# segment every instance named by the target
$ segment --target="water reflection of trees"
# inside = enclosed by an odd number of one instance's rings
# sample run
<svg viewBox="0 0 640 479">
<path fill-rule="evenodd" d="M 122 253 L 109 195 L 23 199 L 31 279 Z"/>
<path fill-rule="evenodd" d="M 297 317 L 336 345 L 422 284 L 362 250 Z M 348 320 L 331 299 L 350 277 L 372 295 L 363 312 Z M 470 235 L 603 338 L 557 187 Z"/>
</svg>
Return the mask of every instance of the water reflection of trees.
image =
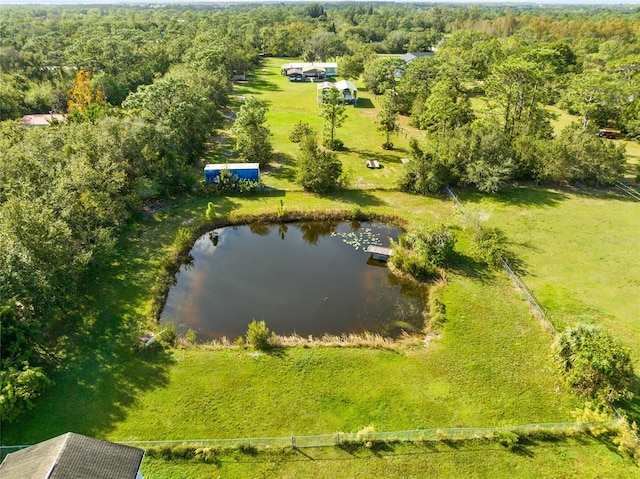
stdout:
<svg viewBox="0 0 640 479">
<path fill-rule="evenodd" d="M 299 224 L 303 240 L 310 244 L 316 244 L 318 240 L 321 236 L 327 236 L 334 232 L 340 222 L 334 221 L 314 221 L 312 222 L 303 222 Z"/>
<path fill-rule="evenodd" d="M 266 236 L 269 234 L 270 230 L 270 225 L 266 223 L 252 223 L 248 225 L 248 226 L 251 232 L 254 234 L 262 236 Z"/>
<path fill-rule="evenodd" d="M 278 226 L 278 233 L 282 240 L 284 240 L 288 231 L 288 225 L 285 223 L 280 223 Z"/>
</svg>

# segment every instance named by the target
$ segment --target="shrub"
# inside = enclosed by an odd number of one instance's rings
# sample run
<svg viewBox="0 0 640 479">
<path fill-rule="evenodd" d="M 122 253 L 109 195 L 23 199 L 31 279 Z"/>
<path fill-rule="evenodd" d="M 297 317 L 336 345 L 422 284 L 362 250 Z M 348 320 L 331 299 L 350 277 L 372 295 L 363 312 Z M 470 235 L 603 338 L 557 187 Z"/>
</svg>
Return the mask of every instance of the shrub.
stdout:
<svg viewBox="0 0 640 479">
<path fill-rule="evenodd" d="M 261 350 L 268 349 L 270 346 L 270 332 L 264 321 L 257 321 L 253 320 L 248 326 L 247 332 L 246 334 L 247 338 L 247 342 L 255 348 Z"/>
<path fill-rule="evenodd" d="M 344 146 L 344 142 L 339 139 L 335 139 L 331 140 L 326 138 L 323 141 L 323 146 L 333 151 L 339 151 L 343 150 Z"/>
<path fill-rule="evenodd" d="M 185 338 L 188 344 L 195 344 L 197 335 L 195 331 L 191 329 L 189 329 L 186 333 Z"/>
<path fill-rule="evenodd" d="M 429 228 L 417 228 L 400 236 L 398 247 L 394 247 L 394 254 L 391 259 L 393 265 L 418 279 L 430 279 L 438 276 L 438 266 L 443 266 L 450 262 L 453 256 L 456 239 L 454 234 L 443 225 Z"/>
<path fill-rule="evenodd" d="M 33 407 L 33 400 L 42 394 L 53 383 L 39 367 L 30 367 L 26 362 L 21 370 L 11 367 L 4 370 L 0 371 L 0 417 L 3 421 L 12 422 L 20 415 Z"/>
<path fill-rule="evenodd" d="M 213 203 L 209 202 L 207 206 L 207 210 L 206 211 L 205 216 L 208 221 L 210 221 L 214 219 L 216 214 L 215 211 L 215 207 Z"/>
<path fill-rule="evenodd" d="M 480 259 L 490 266 L 496 267 L 500 266 L 502 261 L 508 259 L 508 252 L 506 246 L 506 238 L 503 232 L 498 229 L 487 229 L 485 230 L 480 230 L 476 236 L 476 250 Z"/>
<path fill-rule="evenodd" d="M 494 437 L 501 445 L 510 450 L 514 449 L 517 445 L 519 441 L 519 437 L 517 433 L 510 431 L 505 430 L 503 431 L 496 431 Z"/>
<path fill-rule="evenodd" d="M 161 332 L 158 336 L 158 342 L 164 347 L 173 347 L 177 344 L 178 338 L 177 328 L 174 323 L 167 323 L 166 327 Z"/>
<path fill-rule="evenodd" d="M 300 121 L 294 127 L 292 131 L 289 136 L 290 141 L 294 143 L 300 143 L 304 137 L 310 135 L 316 134 L 309 124 L 304 122 Z"/>
<path fill-rule="evenodd" d="M 611 334 L 599 326 L 582 324 L 575 327 L 569 328 L 557 336 L 554 345 L 555 356 L 568 382 L 580 395 L 602 401 L 608 404 L 622 398 L 631 398 L 632 394 L 630 389 L 634 376 L 629 350 L 618 343 Z"/>
</svg>

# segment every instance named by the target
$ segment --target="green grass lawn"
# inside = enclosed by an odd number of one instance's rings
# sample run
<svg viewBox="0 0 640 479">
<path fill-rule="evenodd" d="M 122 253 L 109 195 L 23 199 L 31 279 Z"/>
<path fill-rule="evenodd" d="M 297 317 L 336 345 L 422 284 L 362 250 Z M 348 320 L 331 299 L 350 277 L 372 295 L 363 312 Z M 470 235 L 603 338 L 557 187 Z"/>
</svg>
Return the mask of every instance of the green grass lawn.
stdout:
<svg viewBox="0 0 640 479">
<path fill-rule="evenodd" d="M 239 479 L 269 477 L 288 478 L 313 477 L 320 479 L 342 477 L 398 478 L 404 479 L 429 477 L 443 479 L 476 478 L 509 479 L 556 479 L 560 477 L 567 479 L 630 479 L 637 476 L 628 461 L 613 452 L 611 445 L 587 438 L 558 440 L 552 446 L 547 443 L 529 443 L 510 451 L 500 445 L 473 442 L 450 445 L 436 443 L 391 445 L 371 450 L 364 448 L 352 451 L 335 448 L 307 448 L 296 451 L 276 452 L 266 455 L 255 456 L 239 454 L 221 456 L 218 463 L 196 463 L 185 461 L 173 461 L 147 457 L 143 460 L 142 471 L 145 476 L 158 479 L 230 477 Z"/>
<path fill-rule="evenodd" d="M 638 289 L 640 285 L 638 239 L 640 235 L 640 204 L 632 198 L 612 192 L 570 189 L 516 188 L 491 196 L 460 190 L 460 197 L 469 211 L 480 216 L 484 224 L 502 229 L 506 234 L 511 249 L 517 256 L 517 266 L 524 280 L 550 314 L 551 320 L 559 329 L 579 321 L 594 321 L 600 323 L 631 348 L 637 366 L 640 366 L 640 333 Z"/>
<path fill-rule="evenodd" d="M 275 158 L 271 169 L 267 170 L 263 178 L 266 185 L 282 189 L 299 189 L 293 181 L 295 174 L 294 167 L 299 147 L 288 139 L 294 125 L 299 122 L 309 123 L 317 132 L 321 133 L 323 122 L 319 115 L 320 110 L 317 101 L 317 82 L 289 82 L 287 77 L 280 75 L 280 66 L 291 59 L 267 58 L 247 82 L 236 86 L 235 93 L 239 96 L 256 95 L 268 102 L 267 123 L 272 132 Z M 383 135 L 376 131 L 375 122 L 378 101 L 375 96 L 366 91 L 362 82 L 356 82 L 358 89 L 358 107 L 347 106 L 347 117 L 342 127 L 336 130 L 336 137 L 344 141 L 345 151 L 338 152 L 338 158 L 342 161 L 344 170 L 349 171 L 352 179 L 352 187 L 363 188 L 394 188 L 401 171 L 401 159 L 409 156 L 407 138 L 417 131 L 408 126 L 408 118 L 401 118 L 402 132 L 392 139 L 397 148 L 393 150 L 384 150 L 381 146 L 384 141 Z M 373 170 L 366 168 L 365 163 L 369 158 L 379 161 L 383 168 Z"/>
</svg>

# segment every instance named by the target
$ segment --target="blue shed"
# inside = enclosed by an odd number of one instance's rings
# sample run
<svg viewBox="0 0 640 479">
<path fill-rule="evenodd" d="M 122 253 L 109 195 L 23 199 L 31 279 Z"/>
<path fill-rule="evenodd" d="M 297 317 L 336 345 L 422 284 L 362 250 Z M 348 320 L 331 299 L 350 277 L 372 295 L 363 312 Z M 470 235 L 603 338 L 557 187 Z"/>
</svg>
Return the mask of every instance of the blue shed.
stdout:
<svg viewBox="0 0 640 479">
<path fill-rule="evenodd" d="M 228 170 L 233 175 L 237 176 L 238 178 L 247 180 L 258 181 L 260 176 L 259 163 L 226 163 L 224 164 L 207 164 L 204 169 L 205 178 L 206 182 L 216 182 L 222 170 Z"/>
</svg>

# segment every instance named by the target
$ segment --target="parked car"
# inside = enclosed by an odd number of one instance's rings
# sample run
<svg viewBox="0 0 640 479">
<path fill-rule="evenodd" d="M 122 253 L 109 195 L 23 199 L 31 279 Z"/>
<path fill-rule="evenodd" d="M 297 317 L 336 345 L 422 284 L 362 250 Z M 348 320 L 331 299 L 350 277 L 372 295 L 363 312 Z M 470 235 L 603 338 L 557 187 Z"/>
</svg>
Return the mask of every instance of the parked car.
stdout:
<svg viewBox="0 0 640 479">
<path fill-rule="evenodd" d="M 609 139 L 614 139 L 621 133 L 619 130 L 607 129 L 600 129 L 598 133 L 598 137 L 603 137 Z"/>
</svg>

